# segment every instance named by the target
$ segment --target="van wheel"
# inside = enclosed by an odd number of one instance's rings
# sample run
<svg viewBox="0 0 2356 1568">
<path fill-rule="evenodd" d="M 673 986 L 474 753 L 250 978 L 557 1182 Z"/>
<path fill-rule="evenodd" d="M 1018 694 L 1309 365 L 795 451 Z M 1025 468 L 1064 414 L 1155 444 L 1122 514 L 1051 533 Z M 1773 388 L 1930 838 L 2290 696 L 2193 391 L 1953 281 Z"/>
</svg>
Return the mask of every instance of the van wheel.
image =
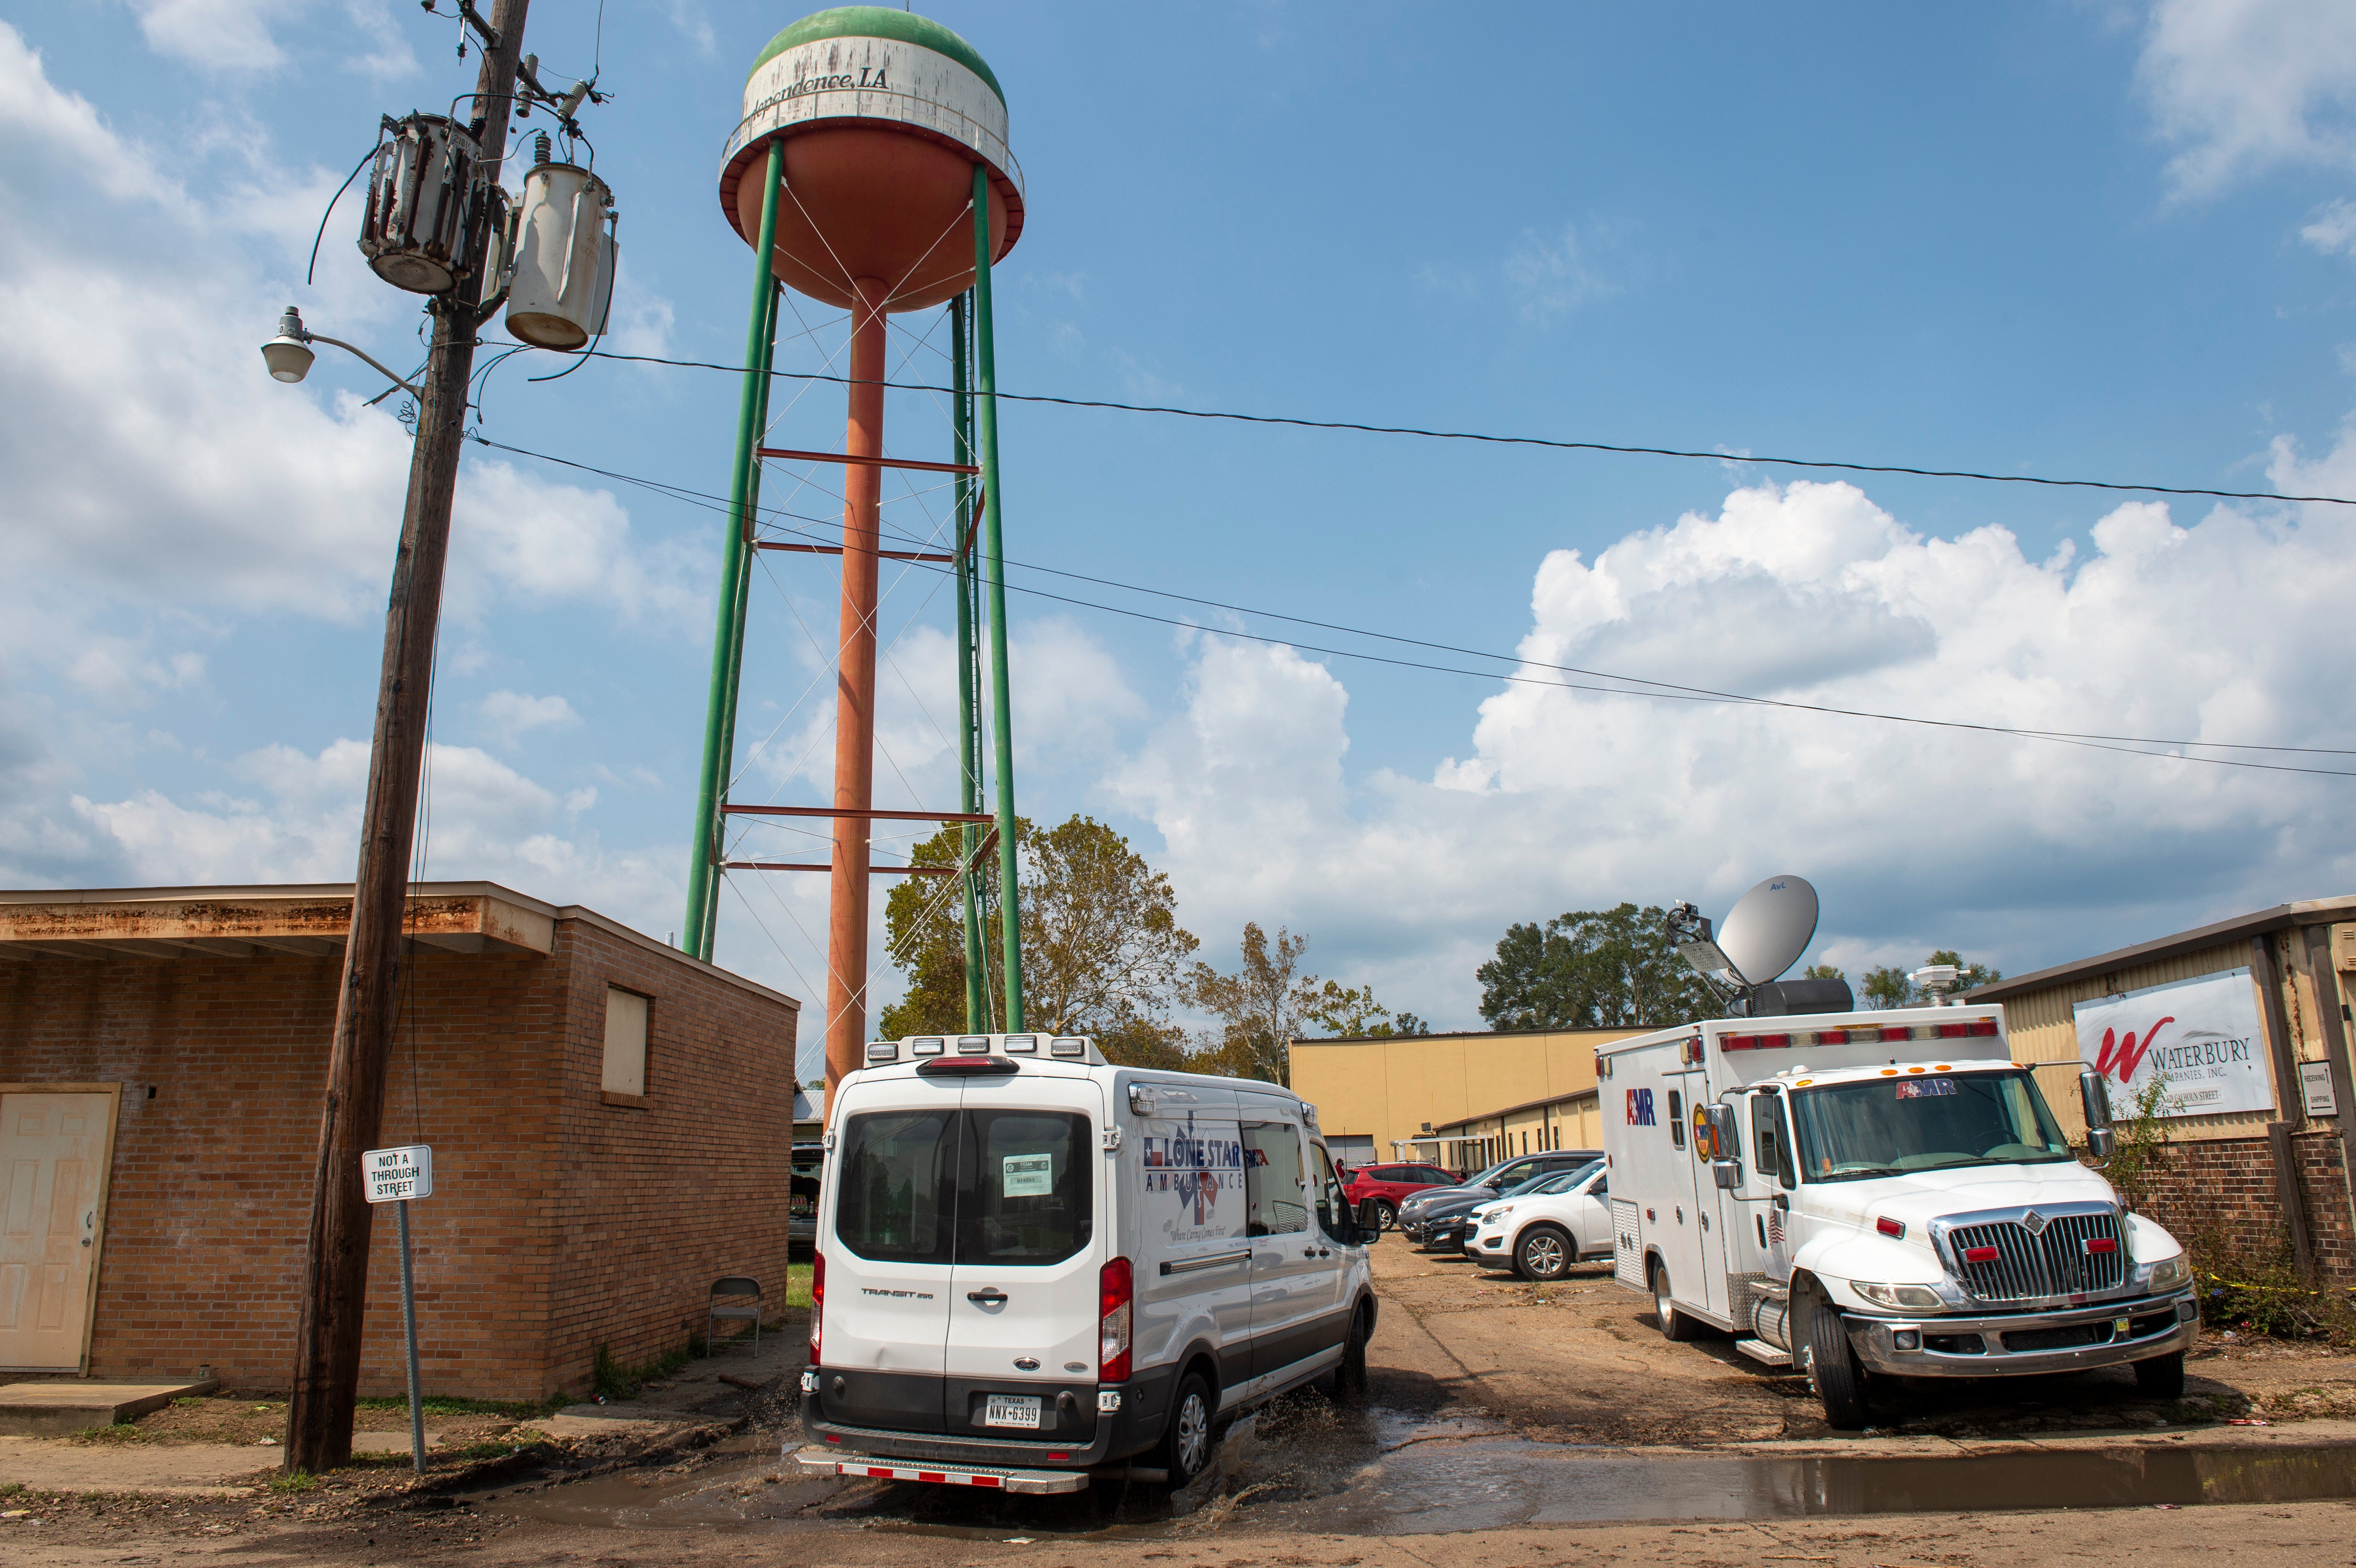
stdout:
<svg viewBox="0 0 2356 1568">
<path fill-rule="evenodd" d="M 1168 1484 L 1173 1490 L 1187 1486 L 1204 1472 L 1213 1450 L 1213 1404 L 1206 1382 L 1198 1372 L 1189 1372 L 1179 1381 L 1162 1447 L 1162 1467 L 1168 1471 Z"/>
<path fill-rule="evenodd" d="M 1828 1303 L 1819 1300 L 1814 1305 L 1809 1329 L 1809 1372 L 1829 1424 L 1837 1429 L 1854 1431 L 1866 1426 L 1869 1418 L 1863 1371 L 1858 1362 L 1839 1314 Z"/>
<path fill-rule="evenodd" d="M 1362 1306 L 1355 1312 L 1344 1344 L 1341 1360 L 1336 1365 L 1327 1384 L 1327 1392 L 1335 1402 L 1344 1403 L 1363 1403 L 1367 1390 L 1366 1353 L 1369 1336 L 1366 1309 Z"/>
<path fill-rule="evenodd" d="M 1678 1312 L 1674 1304 L 1670 1277 L 1665 1265 L 1656 1260 L 1651 1269 L 1656 1321 L 1665 1339 L 1676 1343 L 1689 1340 L 1696 1337 L 1697 1328 L 1694 1320 Z"/>
<path fill-rule="evenodd" d="M 2185 1355 L 2180 1351 L 2133 1363 L 2139 1392 L 2146 1398 L 2166 1400 L 2179 1399 L 2183 1395 L 2185 1382 Z"/>
<path fill-rule="evenodd" d="M 1571 1264 L 1574 1248 L 1569 1236 L 1558 1227 L 1548 1224 L 1538 1224 L 1529 1228 L 1517 1242 L 1514 1256 L 1516 1271 L 1526 1277 L 1542 1281 L 1558 1280 L 1566 1275 Z"/>
</svg>

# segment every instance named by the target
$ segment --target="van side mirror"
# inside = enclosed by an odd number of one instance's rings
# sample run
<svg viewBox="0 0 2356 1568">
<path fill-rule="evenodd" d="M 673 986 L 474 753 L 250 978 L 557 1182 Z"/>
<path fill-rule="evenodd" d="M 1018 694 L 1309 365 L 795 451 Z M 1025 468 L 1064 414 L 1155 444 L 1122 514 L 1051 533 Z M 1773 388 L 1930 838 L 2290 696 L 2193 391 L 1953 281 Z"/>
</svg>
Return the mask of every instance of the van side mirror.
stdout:
<svg viewBox="0 0 2356 1568">
<path fill-rule="evenodd" d="M 1369 1198 L 1359 1202 L 1356 1212 L 1356 1225 L 1361 1236 L 1368 1243 L 1378 1238 L 1383 1229 L 1381 1207 L 1378 1200 Z"/>
<path fill-rule="evenodd" d="M 2106 1075 L 2099 1072 L 2087 1069 L 2080 1073 L 2079 1082 L 2084 1119 L 2090 1130 L 2109 1128 L 2114 1119 L 2109 1098 Z"/>
<path fill-rule="evenodd" d="M 1739 1162 L 1731 1159 L 1719 1159 L 1711 1162 L 1713 1179 L 1718 1189 L 1731 1190 L 1740 1185 L 1740 1168 Z"/>
</svg>

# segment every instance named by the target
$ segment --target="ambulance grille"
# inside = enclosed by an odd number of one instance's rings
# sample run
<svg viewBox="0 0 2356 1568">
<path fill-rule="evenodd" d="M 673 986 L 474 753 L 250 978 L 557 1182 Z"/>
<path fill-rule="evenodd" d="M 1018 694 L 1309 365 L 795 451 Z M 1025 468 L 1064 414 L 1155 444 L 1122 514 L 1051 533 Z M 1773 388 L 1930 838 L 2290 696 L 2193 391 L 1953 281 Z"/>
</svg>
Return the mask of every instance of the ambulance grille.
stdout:
<svg viewBox="0 0 2356 1568">
<path fill-rule="evenodd" d="M 2028 1301 L 2115 1291 L 2126 1282 L 2128 1261 L 2116 1211 L 2105 1210 L 2044 1215 L 2032 1209 L 2015 1218 L 1949 1226 L 1944 1234 L 1949 1263 L 1958 1279 L 1973 1296 L 1984 1302 Z M 1968 1262 L 1967 1253 L 1993 1249 L 1997 1255 L 1992 1260 Z M 2109 1250 L 2090 1252 L 2088 1243 L 2107 1239 Z"/>
</svg>

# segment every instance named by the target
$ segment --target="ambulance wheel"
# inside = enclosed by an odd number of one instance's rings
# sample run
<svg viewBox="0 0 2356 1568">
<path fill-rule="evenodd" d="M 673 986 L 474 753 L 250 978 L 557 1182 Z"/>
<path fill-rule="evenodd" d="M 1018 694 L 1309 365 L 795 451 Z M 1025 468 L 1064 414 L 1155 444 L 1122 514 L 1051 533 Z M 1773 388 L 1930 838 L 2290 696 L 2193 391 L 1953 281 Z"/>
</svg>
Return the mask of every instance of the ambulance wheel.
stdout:
<svg viewBox="0 0 2356 1568">
<path fill-rule="evenodd" d="M 1574 1246 L 1569 1237 L 1558 1227 L 1543 1223 L 1529 1227 L 1517 1241 L 1513 1259 L 1517 1272 L 1528 1278 L 1542 1281 L 1560 1280 L 1567 1275 L 1573 1260 Z"/>
<path fill-rule="evenodd" d="M 1213 1430 L 1214 1406 L 1207 1384 L 1198 1372 L 1189 1372 L 1180 1381 L 1173 1400 L 1169 1424 L 1162 1445 L 1162 1462 L 1168 1474 L 1168 1485 L 1174 1490 L 1192 1483 L 1206 1467 L 1215 1445 Z"/>
<path fill-rule="evenodd" d="M 1651 1271 L 1656 1321 L 1665 1339 L 1675 1342 L 1687 1341 L 1696 1337 L 1697 1329 L 1694 1320 L 1677 1311 L 1674 1304 L 1670 1277 L 1665 1265 L 1655 1259 Z"/>
<path fill-rule="evenodd" d="M 1827 1303 L 1819 1299 L 1814 1306 L 1809 1330 L 1809 1372 L 1829 1424 L 1837 1429 L 1852 1431 L 1863 1428 L 1869 1421 L 1863 1370 L 1858 1364 L 1839 1314 Z"/>
<path fill-rule="evenodd" d="M 2185 1384 L 2185 1355 L 2179 1351 L 2133 1363 L 2139 1392 L 2147 1399 L 2174 1400 L 2182 1397 Z"/>
</svg>

